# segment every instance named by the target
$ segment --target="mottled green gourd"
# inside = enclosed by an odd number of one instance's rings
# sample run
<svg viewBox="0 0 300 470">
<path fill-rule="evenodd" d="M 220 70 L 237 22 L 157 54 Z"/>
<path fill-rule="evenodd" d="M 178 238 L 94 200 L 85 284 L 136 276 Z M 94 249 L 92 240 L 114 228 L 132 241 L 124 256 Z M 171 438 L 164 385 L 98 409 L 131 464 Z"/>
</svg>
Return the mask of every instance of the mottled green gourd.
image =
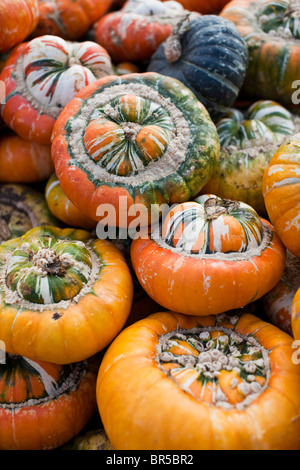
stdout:
<svg viewBox="0 0 300 470">
<path fill-rule="evenodd" d="M 257 12 L 257 17 L 263 31 L 267 33 L 278 30 L 286 32 L 290 36 L 297 39 L 300 39 L 300 6 L 299 2 L 287 0 L 274 0 L 264 4 Z"/>
<path fill-rule="evenodd" d="M 254 103 L 248 110 L 243 112 L 237 109 L 231 109 L 217 124 L 217 128 L 221 145 L 220 157 L 217 169 L 209 182 L 202 191 L 202 193 L 215 192 L 219 197 L 242 201 L 250 205 L 262 216 L 266 215 L 266 211 L 262 191 L 262 181 L 264 172 L 271 158 L 279 147 L 289 136 L 293 134 L 298 125 L 297 121 L 289 111 L 275 101 L 261 100 Z"/>
<path fill-rule="evenodd" d="M 92 265 L 91 255 L 82 243 L 74 241 L 64 240 L 48 237 L 32 238 L 29 242 L 25 242 L 21 246 L 16 248 L 12 254 L 7 268 L 6 279 L 7 286 L 25 300 L 35 303 L 46 304 L 58 303 L 62 300 L 68 300 L 74 298 L 88 282 L 91 271 Z"/>
</svg>

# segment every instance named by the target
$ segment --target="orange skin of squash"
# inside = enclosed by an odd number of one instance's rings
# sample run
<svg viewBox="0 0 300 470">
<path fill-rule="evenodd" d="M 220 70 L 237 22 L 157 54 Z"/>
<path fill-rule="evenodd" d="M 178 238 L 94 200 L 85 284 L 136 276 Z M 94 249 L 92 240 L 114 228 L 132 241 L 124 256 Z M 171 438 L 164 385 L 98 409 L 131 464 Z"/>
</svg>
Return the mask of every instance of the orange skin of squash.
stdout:
<svg viewBox="0 0 300 470">
<path fill-rule="evenodd" d="M 97 223 L 93 220 L 89 218 L 83 213 L 77 209 L 71 201 L 67 198 L 62 189 L 59 183 L 54 186 L 51 190 L 48 190 L 49 185 L 54 181 L 58 179 L 53 174 L 46 186 L 45 195 L 48 206 L 52 214 L 68 226 L 73 227 L 77 227 L 82 228 L 88 230 L 92 230 L 96 227 Z"/>
<path fill-rule="evenodd" d="M 300 177 L 298 176 L 300 171 L 300 134 L 297 134 L 282 145 L 275 154 L 271 160 L 265 172 L 263 180 L 263 194 L 266 207 L 270 220 L 287 249 L 296 256 L 300 258 Z"/>
<path fill-rule="evenodd" d="M 67 364 L 84 360 L 104 349 L 120 331 L 124 325 L 130 312 L 133 296 L 133 283 L 129 269 L 121 253 L 115 245 L 105 240 L 96 239 L 93 248 L 104 264 L 99 277 L 93 286 L 93 291 L 84 296 L 77 302 L 62 310 L 62 317 L 57 322 L 53 321 L 53 313 L 58 309 L 48 309 L 39 314 L 29 309 L 21 311 L 17 305 L 1 305 L 0 309 L 3 316 L 3 321 L 0 326 L 0 339 L 5 342 L 6 350 L 9 354 L 16 354 L 35 359 L 60 364 Z M 76 239 L 85 242 L 90 239 L 90 233 L 82 230 L 76 230 Z M 68 236 L 74 229 L 57 229 L 52 227 L 51 230 L 61 236 Z M 28 236 L 38 236 L 39 228 L 26 232 Z M 27 341 L 30 336 L 33 341 Z"/>
<path fill-rule="evenodd" d="M 292 327 L 293 333 L 295 340 L 300 340 L 300 287 L 297 291 L 293 300 L 292 307 Z"/>
<path fill-rule="evenodd" d="M 209 14 L 221 12 L 222 8 L 231 0 L 176 0 L 180 3 L 181 3 L 184 8 L 191 11 L 196 11 L 203 14 Z M 168 1 L 166 0 L 161 0 L 164 1 Z"/>
<path fill-rule="evenodd" d="M 131 259 L 137 278 L 150 297 L 165 308 L 189 315 L 215 315 L 236 308 L 240 308 L 261 297 L 278 283 L 283 273 L 285 261 L 285 249 L 275 231 L 268 222 L 261 219 L 271 229 L 273 236 L 270 246 L 263 251 L 260 256 L 254 256 L 249 260 L 231 261 L 211 259 L 197 259 L 179 254 L 160 246 L 150 238 L 133 240 L 131 247 Z M 211 280 L 208 286 L 207 279 Z"/>
<path fill-rule="evenodd" d="M 279 328 L 291 335 L 292 335 L 291 318 L 291 305 L 290 300 L 293 293 L 292 289 L 286 284 L 281 280 L 273 289 L 264 296 L 263 301 L 263 306 L 266 314 L 270 321 Z M 275 310 L 277 302 L 279 303 L 281 308 Z"/>
<path fill-rule="evenodd" d="M 124 33 L 124 28 L 123 24 L 125 16 L 130 18 L 131 14 L 122 11 L 111 13 L 105 16 L 94 25 L 94 41 L 102 46 L 108 51 L 114 62 L 142 62 L 150 59 L 161 43 L 167 39 L 173 30 L 172 24 L 160 24 L 157 22 L 148 22 L 146 18 L 139 18 L 141 17 L 132 18 L 126 29 L 126 33 Z M 118 41 L 114 38 L 117 37 Z"/>
<path fill-rule="evenodd" d="M 39 114 L 27 100 L 21 94 L 16 94 L 16 95 L 7 100 L 2 110 L 2 117 L 8 127 L 15 131 L 21 138 L 41 144 L 45 145 L 49 145 L 51 141 L 51 135 L 55 121 L 55 119 L 50 116 L 43 114 Z M 4 82 L 6 87 L 6 97 L 17 87 L 12 73 L 15 67 L 15 63 L 26 47 L 28 43 L 23 43 L 13 49 L 0 75 L 0 80 Z"/>
<path fill-rule="evenodd" d="M 0 182 L 5 183 L 33 183 L 42 182 L 48 179 L 54 170 L 54 165 L 51 156 L 51 147 L 26 141 L 15 135 L 9 135 L 0 138 Z"/>
<path fill-rule="evenodd" d="M 92 24 L 108 11 L 112 3 L 112 0 L 76 0 L 76 2 L 69 0 L 55 0 L 55 2 L 51 1 L 41 3 L 39 8 L 40 16 L 39 22 L 35 31 L 33 32 L 35 37 L 49 34 L 61 37 L 70 40 L 75 40 L 80 38 L 88 31 Z M 53 20 L 53 16 L 58 16 L 58 21 Z M 62 22 L 63 28 L 59 27 Z"/>
<path fill-rule="evenodd" d="M 117 337 L 107 351 L 101 364 L 97 381 L 97 401 L 100 414 L 105 430 L 114 448 L 118 450 L 236 450 L 299 449 L 300 420 L 298 419 L 300 408 L 300 367 L 292 363 L 292 338 L 277 328 L 249 314 L 242 315 L 236 326 L 236 332 L 253 335 L 269 352 L 271 371 L 268 388 L 245 409 L 241 410 L 234 409 L 228 410 L 214 406 L 197 399 L 184 391 L 159 368 L 154 360 L 159 336 L 178 328 L 187 329 L 199 326 L 214 326 L 215 317 L 191 317 L 172 312 L 160 312 L 136 323 L 125 330 Z M 226 377 L 223 382 L 223 387 L 228 387 L 229 381 Z M 236 397 L 232 396 L 232 400 L 236 403 Z"/>
<path fill-rule="evenodd" d="M 64 393 L 55 399 L 49 399 L 44 403 L 21 406 L 17 409 L 2 408 L 0 403 L 0 450 L 45 450 L 59 447 L 77 435 L 94 414 L 97 408 L 95 397 L 95 390 L 98 367 L 94 364 L 95 360 L 91 358 L 87 372 L 83 377 L 77 389 L 68 393 Z M 29 400 L 26 389 L 27 385 L 20 376 L 14 385 L 7 402 L 20 403 Z M 40 361 L 39 365 L 55 380 L 59 377 L 61 366 Z M 36 397 L 42 396 L 43 388 L 39 380 L 36 378 L 31 385 Z M 5 383 L 0 384 L 0 389 L 2 393 L 2 384 L 5 388 Z"/>
<path fill-rule="evenodd" d="M 0 7 L 0 53 L 8 51 L 16 45 L 22 42 L 35 28 L 38 22 L 39 15 L 38 0 L 1 0 Z"/>
</svg>

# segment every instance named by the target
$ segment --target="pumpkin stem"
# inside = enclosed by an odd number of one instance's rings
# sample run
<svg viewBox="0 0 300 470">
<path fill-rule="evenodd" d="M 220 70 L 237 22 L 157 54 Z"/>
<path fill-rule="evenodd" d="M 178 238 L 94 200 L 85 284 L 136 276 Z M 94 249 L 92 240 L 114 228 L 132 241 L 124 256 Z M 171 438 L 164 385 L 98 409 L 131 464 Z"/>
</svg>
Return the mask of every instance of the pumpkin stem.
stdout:
<svg viewBox="0 0 300 470">
<path fill-rule="evenodd" d="M 55 251 L 45 248 L 38 251 L 33 257 L 32 261 L 33 265 L 41 268 L 47 274 L 59 276 L 64 276 L 66 273 L 66 269 L 74 264 L 71 258 L 68 258 L 66 254 L 59 257 Z"/>
<path fill-rule="evenodd" d="M 190 13 L 181 20 L 177 24 L 170 35 L 165 42 L 164 49 L 165 56 L 169 63 L 173 63 L 177 62 L 181 58 L 182 54 L 182 47 L 181 40 L 185 33 L 189 30 L 190 26 Z"/>
<path fill-rule="evenodd" d="M 68 67 L 71 67 L 75 65 L 82 65 L 81 61 L 77 58 L 77 57 L 73 56 L 69 58 L 68 63 Z"/>
<path fill-rule="evenodd" d="M 142 128 L 142 126 L 136 123 L 130 122 L 124 122 L 126 123 L 121 123 L 121 126 L 124 132 L 126 140 L 135 141 L 138 134 Z"/>
<path fill-rule="evenodd" d="M 222 200 L 214 198 L 210 198 L 205 202 L 204 206 L 205 210 L 205 216 L 207 220 L 212 220 L 217 218 L 221 215 L 224 214 L 228 214 L 230 211 L 239 206 L 238 202 L 224 199 L 225 200 Z"/>
</svg>

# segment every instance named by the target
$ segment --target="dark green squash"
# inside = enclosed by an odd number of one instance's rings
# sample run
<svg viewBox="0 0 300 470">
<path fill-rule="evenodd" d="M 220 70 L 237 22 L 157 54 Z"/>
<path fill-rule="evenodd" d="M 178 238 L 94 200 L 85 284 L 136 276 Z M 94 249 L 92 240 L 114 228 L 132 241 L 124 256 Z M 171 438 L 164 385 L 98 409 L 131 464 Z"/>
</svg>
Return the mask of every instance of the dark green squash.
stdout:
<svg viewBox="0 0 300 470">
<path fill-rule="evenodd" d="M 172 34 L 158 49 L 152 57 L 148 70 L 178 79 L 188 87 L 206 107 L 213 119 L 221 117 L 234 102 L 244 82 L 248 61 L 248 50 L 245 42 L 233 23 L 215 15 L 205 15 L 191 21 L 187 20 L 177 25 Z"/>
</svg>

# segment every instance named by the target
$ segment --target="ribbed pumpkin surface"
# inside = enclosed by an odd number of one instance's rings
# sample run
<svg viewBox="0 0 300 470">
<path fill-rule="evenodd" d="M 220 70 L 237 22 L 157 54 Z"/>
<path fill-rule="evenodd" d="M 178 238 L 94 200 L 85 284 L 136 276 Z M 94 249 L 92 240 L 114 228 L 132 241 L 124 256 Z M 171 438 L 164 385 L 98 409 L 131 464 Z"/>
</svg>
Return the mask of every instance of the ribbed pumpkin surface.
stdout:
<svg viewBox="0 0 300 470">
<path fill-rule="evenodd" d="M 6 354 L 5 364 L 1 364 L 0 371 L 0 450 L 40 450 L 53 449 L 62 445 L 78 433 L 86 424 L 96 409 L 95 390 L 98 361 L 94 358 L 88 361 L 66 365 L 59 365 L 38 361 L 25 357 Z"/>
<path fill-rule="evenodd" d="M 180 39 L 182 51 L 179 59 L 173 62 L 169 62 L 166 55 L 166 50 L 169 46 L 167 41 L 161 45 L 152 57 L 148 70 L 160 73 L 177 79 L 189 87 L 208 110 L 213 118 L 221 117 L 234 102 L 244 81 L 248 60 L 248 51 L 245 43 L 233 23 L 213 15 L 207 15 L 191 21 L 188 29 Z"/>
</svg>

